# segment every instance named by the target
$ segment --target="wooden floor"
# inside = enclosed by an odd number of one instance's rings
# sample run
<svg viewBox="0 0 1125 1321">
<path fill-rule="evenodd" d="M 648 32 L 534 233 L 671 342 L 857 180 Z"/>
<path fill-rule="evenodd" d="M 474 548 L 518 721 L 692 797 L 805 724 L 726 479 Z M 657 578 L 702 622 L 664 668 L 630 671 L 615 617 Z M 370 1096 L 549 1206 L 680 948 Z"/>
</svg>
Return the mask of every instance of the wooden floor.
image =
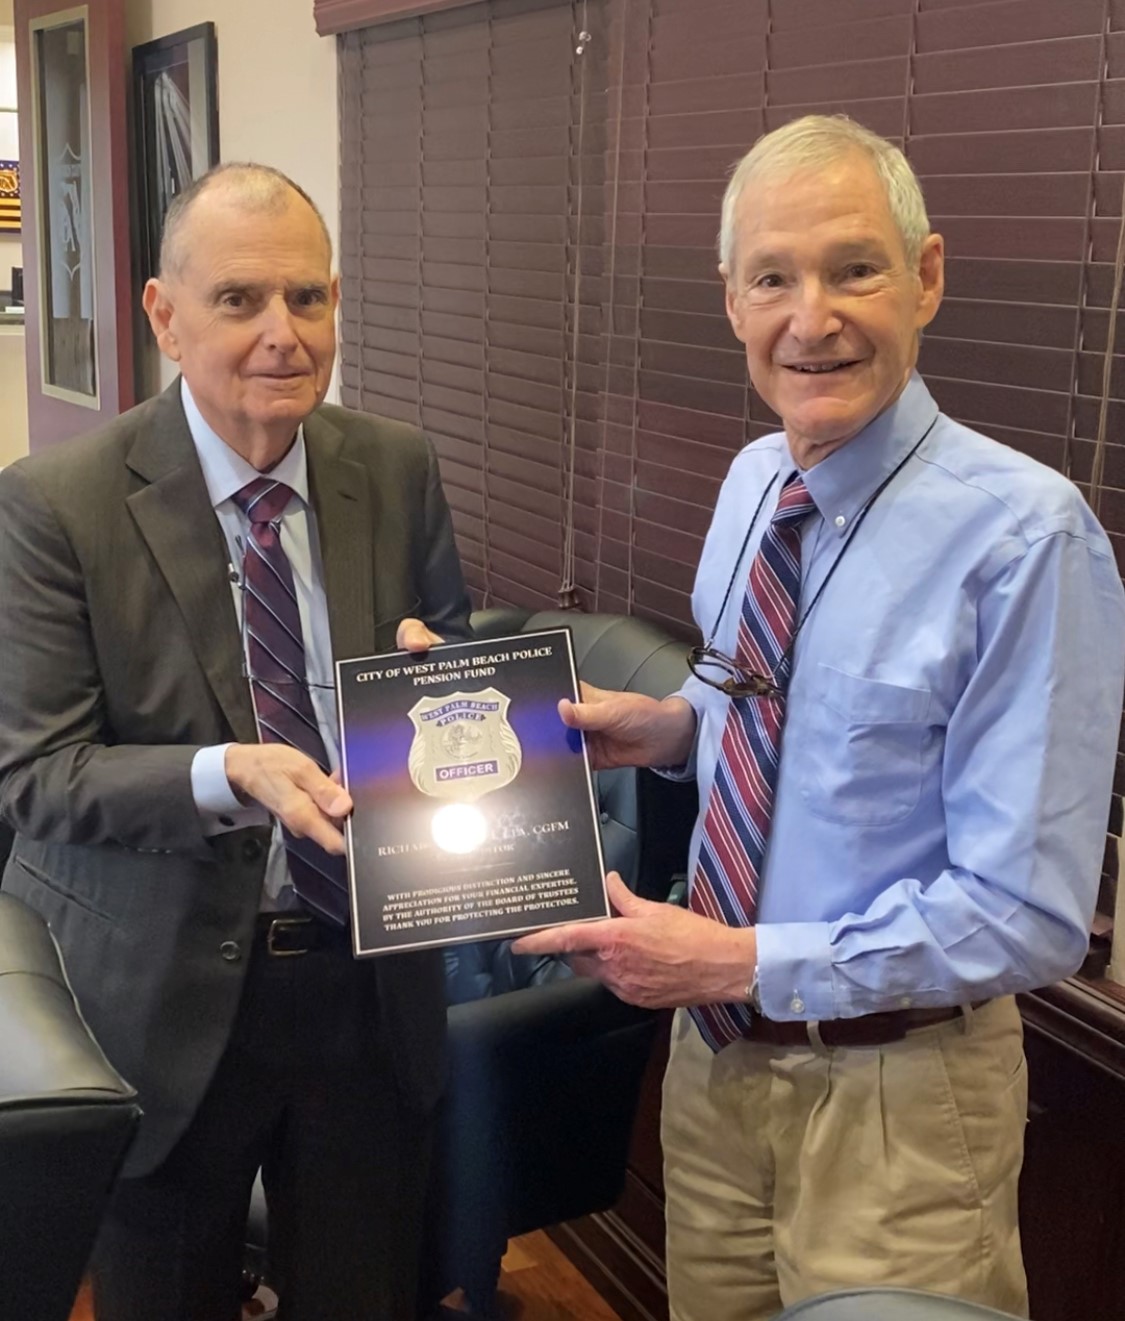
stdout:
<svg viewBox="0 0 1125 1321">
<path fill-rule="evenodd" d="M 611 1309 L 555 1244 L 541 1231 L 513 1241 L 503 1261 L 500 1287 L 504 1321 L 619 1321 L 618 1314 Z"/>
<path fill-rule="evenodd" d="M 501 1286 L 502 1315 L 505 1321 L 620 1321 L 616 1314 L 545 1234 L 538 1232 L 513 1241 L 503 1263 Z M 88 1293 L 84 1288 L 77 1301 L 69 1321 L 95 1321 Z M 450 1302 L 456 1309 L 460 1305 L 456 1296 Z"/>
</svg>

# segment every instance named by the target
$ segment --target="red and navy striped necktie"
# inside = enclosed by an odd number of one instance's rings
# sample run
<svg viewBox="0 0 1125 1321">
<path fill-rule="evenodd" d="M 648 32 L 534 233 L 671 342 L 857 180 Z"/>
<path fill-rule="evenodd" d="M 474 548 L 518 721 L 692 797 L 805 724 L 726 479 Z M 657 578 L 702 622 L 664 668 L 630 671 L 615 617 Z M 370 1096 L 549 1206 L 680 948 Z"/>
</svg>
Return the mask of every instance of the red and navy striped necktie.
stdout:
<svg viewBox="0 0 1125 1321">
<path fill-rule="evenodd" d="M 260 738 L 263 743 L 283 743 L 304 752 L 328 775 L 329 765 L 308 687 L 301 620 L 291 567 L 281 543 L 279 521 L 293 493 L 291 488 L 266 476 L 249 483 L 232 497 L 249 519 L 250 528 L 244 561 L 243 602 L 248 667 Z M 349 909 L 345 862 L 342 856 L 329 854 L 312 840 L 296 837 L 283 828 L 289 871 L 298 897 L 310 908 L 339 927 L 347 924 Z"/>
<path fill-rule="evenodd" d="M 704 821 L 698 862 L 690 893 L 690 910 L 731 926 L 751 926 L 756 916 L 758 887 L 768 837 L 778 770 L 785 697 L 731 698 L 716 771 Z M 801 522 L 816 508 L 800 475 L 796 472 L 787 480 L 751 567 L 741 614 L 735 658 L 742 671 L 772 678 L 775 686 L 785 691 L 801 581 Z M 693 1006 L 691 1014 L 707 1043 L 716 1051 L 741 1036 L 749 1021 L 749 1006 L 741 1004 Z"/>
</svg>

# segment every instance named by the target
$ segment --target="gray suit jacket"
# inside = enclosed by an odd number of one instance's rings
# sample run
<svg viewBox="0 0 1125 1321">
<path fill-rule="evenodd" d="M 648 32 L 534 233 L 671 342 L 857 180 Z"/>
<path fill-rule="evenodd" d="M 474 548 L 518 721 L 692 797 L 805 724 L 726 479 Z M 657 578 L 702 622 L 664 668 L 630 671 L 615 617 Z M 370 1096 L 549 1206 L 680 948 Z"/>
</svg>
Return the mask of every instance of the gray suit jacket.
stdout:
<svg viewBox="0 0 1125 1321">
<path fill-rule="evenodd" d="M 0 473 L 0 817 L 16 834 L 2 884 L 47 917 L 60 943 L 82 1011 L 113 1064 L 138 1089 L 146 1115 L 126 1173 L 143 1174 L 159 1164 L 192 1117 L 228 1038 L 247 965 L 269 841 L 266 827 L 204 838 L 191 792 L 190 767 L 197 748 L 232 740 L 256 741 L 252 703 L 241 668 L 239 631 L 227 576 L 227 555 L 183 412 L 178 384 L 99 431 L 21 461 Z M 468 604 L 432 446 L 412 427 L 324 405 L 305 422 L 311 498 L 317 514 L 334 655 L 342 658 L 392 650 L 400 618 L 417 615 L 448 640 L 468 636 Z M 409 1103 L 429 1107 L 441 1089 L 445 1005 L 440 954 L 425 952 L 377 961 L 377 1022 L 384 1059 Z"/>
</svg>

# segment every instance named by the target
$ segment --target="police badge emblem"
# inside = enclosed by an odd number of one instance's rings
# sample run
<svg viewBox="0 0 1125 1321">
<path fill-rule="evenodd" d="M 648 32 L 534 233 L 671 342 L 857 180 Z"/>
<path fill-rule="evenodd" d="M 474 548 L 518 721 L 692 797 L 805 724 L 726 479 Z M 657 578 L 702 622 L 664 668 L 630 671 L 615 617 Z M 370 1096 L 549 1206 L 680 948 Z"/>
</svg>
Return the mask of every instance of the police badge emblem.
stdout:
<svg viewBox="0 0 1125 1321">
<path fill-rule="evenodd" d="M 426 795 L 469 803 L 513 781 L 520 770 L 523 755 L 519 741 L 507 718 L 510 698 L 492 687 L 472 693 L 462 692 L 420 699 L 408 713 L 416 731 L 409 755 L 408 768 L 415 786 Z"/>
</svg>

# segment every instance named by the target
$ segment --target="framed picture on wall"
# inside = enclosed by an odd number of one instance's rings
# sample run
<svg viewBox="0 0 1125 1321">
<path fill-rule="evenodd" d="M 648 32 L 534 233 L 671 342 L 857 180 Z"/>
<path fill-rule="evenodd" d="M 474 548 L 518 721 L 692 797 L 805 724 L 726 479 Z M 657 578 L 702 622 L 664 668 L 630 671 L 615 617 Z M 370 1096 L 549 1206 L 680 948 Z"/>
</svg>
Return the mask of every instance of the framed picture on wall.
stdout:
<svg viewBox="0 0 1125 1321">
<path fill-rule="evenodd" d="M 20 174 L 18 161 L 0 159 L 0 233 L 18 233 L 21 228 Z"/>
<path fill-rule="evenodd" d="M 206 22 L 134 47 L 133 66 L 136 142 L 136 171 L 141 238 L 140 251 L 142 281 L 156 273 L 164 217 L 174 197 L 219 160 L 217 81 L 217 46 L 214 23 Z"/>
</svg>

